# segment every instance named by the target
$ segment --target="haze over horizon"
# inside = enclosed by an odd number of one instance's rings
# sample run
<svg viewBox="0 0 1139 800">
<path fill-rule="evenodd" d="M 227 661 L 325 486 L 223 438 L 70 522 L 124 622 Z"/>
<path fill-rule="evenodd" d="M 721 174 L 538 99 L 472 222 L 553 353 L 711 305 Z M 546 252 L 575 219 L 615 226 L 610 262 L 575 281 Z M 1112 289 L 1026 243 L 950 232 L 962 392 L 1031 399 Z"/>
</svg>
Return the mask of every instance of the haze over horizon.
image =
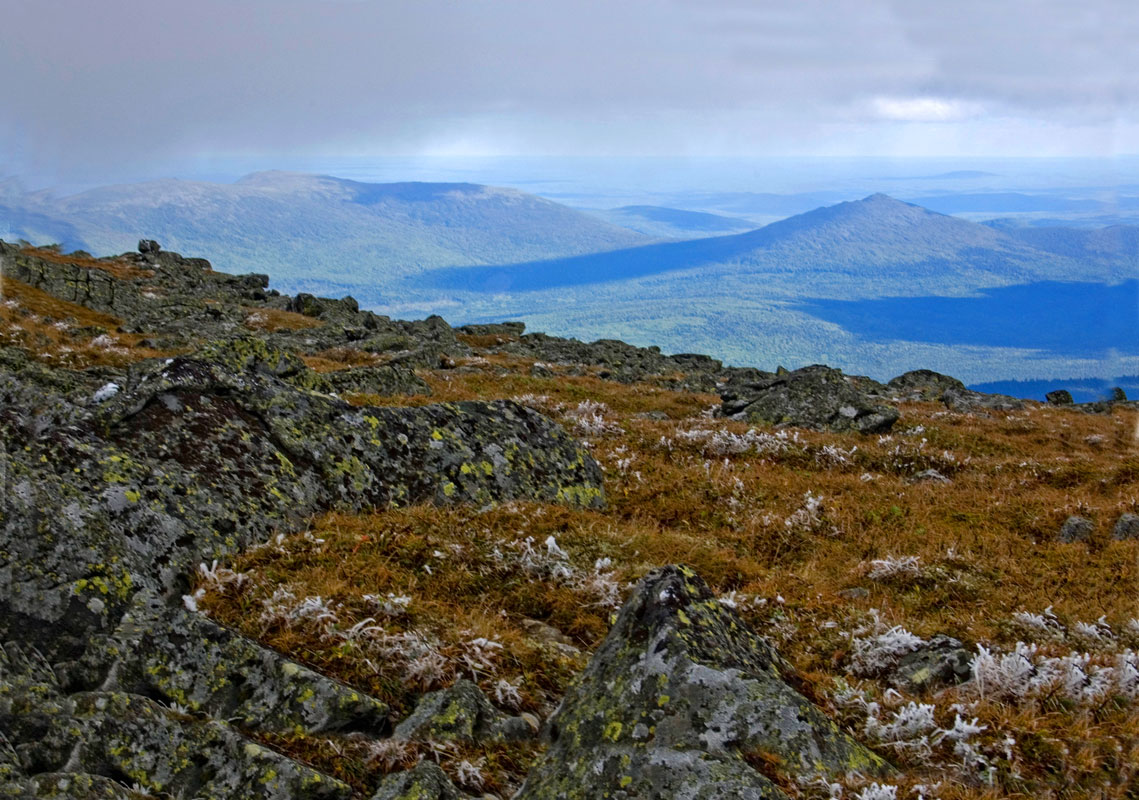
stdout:
<svg viewBox="0 0 1139 800">
<path fill-rule="evenodd" d="M 288 165 L 335 157 L 638 156 L 709 157 L 1110 157 L 1139 152 L 1139 58 L 1132 43 L 1139 39 L 1139 15 L 1127 0 L 1096 0 L 1078 7 L 1058 2 L 918 4 L 881 0 L 785 4 L 723 0 L 700 4 L 647 0 L 534 4 L 499 0 L 477 3 L 438 0 L 399 5 L 375 0 L 215 0 L 186 4 L 115 0 L 96 4 L 46 0 L 35 3 L 7 2 L 0 38 L 0 69 L 8 78 L 0 121 L 0 174 L 25 175 L 39 186 L 206 174 L 220 161 Z M 50 31 L 50 47 L 29 31 Z"/>
</svg>

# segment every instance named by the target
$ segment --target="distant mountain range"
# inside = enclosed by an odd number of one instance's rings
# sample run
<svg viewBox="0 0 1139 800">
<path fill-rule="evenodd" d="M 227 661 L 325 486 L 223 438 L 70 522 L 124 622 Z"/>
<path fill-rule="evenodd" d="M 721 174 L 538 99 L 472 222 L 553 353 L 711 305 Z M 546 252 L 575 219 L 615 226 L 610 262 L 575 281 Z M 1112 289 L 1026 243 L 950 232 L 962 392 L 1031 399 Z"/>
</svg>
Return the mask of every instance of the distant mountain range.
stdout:
<svg viewBox="0 0 1139 800">
<path fill-rule="evenodd" d="M 879 194 L 862 199 L 813 210 L 746 233 L 689 241 L 660 243 L 619 250 L 504 266 L 444 269 L 422 277 L 443 289 L 503 293 L 600 283 L 611 284 L 633 279 L 699 270 L 706 277 L 738 276 L 753 273 L 791 277 L 800 295 L 810 282 L 824 275 L 838 282 L 845 297 L 853 278 L 860 296 L 909 295 L 920 293 L 958 293 L 972 289 L 1050 279 L 1067 279 L 1078 273 L 1086 279 L 1120 280 L 1135 274 L 1134 229 L 1094 236 L 1085 231 L 1072 231 L 1072 237 L 1042 235 L 1032 230 L 1007 232 L 935 212 Z M 823 282 L 810 289 L 827 297 L 828 287 Z"/>
<path fill-rule="evenodd" d="M 593 215 L 612 223 L 646 235 L 658 238 L 697 238 L 722 235 L 756 229 L 758 225 L 751 220 L 723 215 L 667 207 L 644 205 L 633 205 L 605 210 L 587 210 Z"/>
<path fill-rule="evenodd" d="M 66 197 L 24 193 L 13 183 L 0 181 L 0 233 L 104 254 L 132 249 L 139 238 L 156 238 L 167 248 L 209 257 L 223 270 L 267 272 L 281 290 L 353 295 L 365 306 L 394 316 L 419 317 L 438 312 L 454 323 L 523 319 L 531 328 L 584 339 L 609 337 L 677 352 L 706 352 L 733 364 L 767 367 L 821 362 L 884 378 L 917 367 L 931 367 L 973 381 L 1139 373 L 1129 340 L 1118 347 L 1121 356 L 1108 367 L 1095 351 L 1100 340 L 1068 327 L 1039 341 L 1057 341 L 1058 334 L 1086 340 L 1083 347 L 1033 347 L 1032 330 L 1008 335 L 1000 325 L 985 325 L 984 336 L 952 338 L 956 305 L 939 302 L 944 296 L 987 303 L 959 316 L 963 323 L 990 308 L 1016 326 L 1019 313 L 1034 326 L 1076 320 L 1095 325 L 1097 303 L 1117 303 L 1139 271 L 1139 227 L 1084 229 L 974 223 L 880 194 L 810 210 L 753 230 L 731 232 L 748 220 L 663 206 L 628 206 L 595 215 L 515 190 L 460 183 L 362 183 L 324 176 L 265 171 L 226 185 L 172 180 L 101 188 Z M 751 209 L 805 202 L 809 197 L 732 193 L 732 201 Z M 919 299 L 935 326 L 913 308 L 883 320 L 909 298 Z M 1024 310 L 1042 299 L 1053 312 L 1029 314 Z M 1019 286 L 1025 290 L 982 295 L 980 291 Z M 1064 292 L 1072 280 L 1087 284 L 1078 292 Z M 1079 301 L 1079 315 L 1065 301 Z"/>
<path fill-rule="evenodd" d="M 441 266 L 504 263 L 610 250 L 647 242 L 647 237 L 545 199 L 514 190 L 460 183 L 411 183 L 369 184 L 324 176 L 262 171 L 230 184 L 169 180 L 105 187 L 62 198 L 43 193 L 20 195 L 9 186 L 0 196 L 0 230 L 7 223 L 10 235 L 38 243 L 56 241 L 71 249 L 80 248 L 103 254 L 132 249 L 141 237 L 158 239 L 165 247 L 206 256 L 228 271 L 264 271 L 289 287 L 387 284 L 393 275 L 406 275 Z"/>
</svg>

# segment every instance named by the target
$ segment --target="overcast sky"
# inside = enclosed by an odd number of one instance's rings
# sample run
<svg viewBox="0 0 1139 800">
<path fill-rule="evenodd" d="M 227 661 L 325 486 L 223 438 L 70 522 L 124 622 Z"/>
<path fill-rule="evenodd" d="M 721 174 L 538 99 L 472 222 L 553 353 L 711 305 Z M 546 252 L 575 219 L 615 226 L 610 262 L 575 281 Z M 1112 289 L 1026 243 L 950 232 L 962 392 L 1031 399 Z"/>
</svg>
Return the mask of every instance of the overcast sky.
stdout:
<svg viewBox="0 0 1139 800">
<path fill-rule="evenodd" d="M 1139 152 L 1139 1 L 1129 0 L 575 0 L 0 0 L 0 75 L 4 75 L 0 122 L 0 173 L 66 171 L 85 164 L 120 170 L 137 163 L 216 155 L 331 154 L 850 155 L 1103 155 Z"/>
</svg>

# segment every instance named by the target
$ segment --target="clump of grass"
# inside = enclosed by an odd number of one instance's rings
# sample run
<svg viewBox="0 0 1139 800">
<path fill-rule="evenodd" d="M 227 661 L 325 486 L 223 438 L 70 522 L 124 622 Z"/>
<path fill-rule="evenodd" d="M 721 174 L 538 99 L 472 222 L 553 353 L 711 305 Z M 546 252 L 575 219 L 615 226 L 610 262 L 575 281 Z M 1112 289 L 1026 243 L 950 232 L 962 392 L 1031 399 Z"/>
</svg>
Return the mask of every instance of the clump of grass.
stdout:
<svg viewBox="0 0 1139 800">
<path fill-rule="evenodd" d="M 251 330 L 272 333 L 276 332 L 305 330 L 319 327 L 324 324 L 319 320 L 301 314 L 280 309 L 260 307 L 242 307 L 245 314 L 244 325 Z"/>
<path fill-rule="evenodd" d="M 0 344 L 25 348 L 36 360 L 57 366 L 78 369 L 94 366 L 123 366 L 143 359 L 169 354 L 162 351 L 137 346 L 144 336 L 119 332 L 122 322 L 119 318 L 59 299 L 30 285 L 5 277 L 2 286 L 3 294 L 0 298 Z"/>
</svg>

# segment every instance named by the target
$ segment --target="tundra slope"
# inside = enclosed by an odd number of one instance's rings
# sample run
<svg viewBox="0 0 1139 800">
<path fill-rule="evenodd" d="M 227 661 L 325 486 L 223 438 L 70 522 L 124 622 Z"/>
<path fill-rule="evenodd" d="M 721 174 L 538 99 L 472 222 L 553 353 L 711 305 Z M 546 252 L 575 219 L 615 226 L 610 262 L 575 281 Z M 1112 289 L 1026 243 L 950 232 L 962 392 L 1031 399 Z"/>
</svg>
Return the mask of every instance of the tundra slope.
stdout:
<svg viewBox="0 0 1139 800">
<path fill-rule="evenodd" d="M 997 426 L 1014 407 L 933 374 L 908 374 L 886 386 L 819 367 L 782 373 L 726 369 L 706 357 L 524 334 L 517 324 L 453 330 L 440 319 L 404 324 L 358 310 L 353 301 L 275 295 L 260 276 L 226 276 L 145 242 L 140 253 L 109 260 L 6 247 L 4 382 L 3 627 L 0 767 L 10 796 L 135 796 L 141 792 L 189 797 L 458 796 L 458 790 L 512 792 L 542 749 L 533 728 L 560 702 L 583 647 L 595 645 L 627 583 L 682 554 L 722 590 L 770 580 L 754 560 L 808 545 L 822 554 L 874 519 L 848 520 L 815 498 L 774 523 L 792 537 L 773 538 L 754 469 L 767 461 L 818 477 L 863 468 L 909 480 L 934 467 L 965 484 L 972 468 L 851 433 L 796 434 L 785 426 L 850 428 L 864 402 L 878 428 L 890 403 L 935 398 Z M 649 574 L 545 731 L 552 744 L 523 790 L 528 797 L 707 793 L 729 776 L 743 797 L 809 792 L 811 783 L 881 779 L 892 772 L 868 743 L 917 776 L 889 735 L 889 711 L 868 715 L 856 741 L 812 706 L 810 698 L 845 716 L 847 708 L 747 631 L 745 619 L 781 630 L 748 599 L 737 618 L 688 570 Z M 933 596 L 978 580 L 952 558 L 931 569 L 888 558 L 868 572 L 904 588 L 915 574 Z M 572 632 L 570 642 L 516 640 L 531 669 L 502 676 L 501 637 L 540 616 Z M 785 427 L 773 431 L 698 414 L 718 387 L 727 413 Z M 924 732 L 930 749 L 970 737 L 940 719 Z M 1127 409 L 1118 403 L 1111 418 L 1046 410 L 1110 432 Z M 859 651 L 854 674 L 889 681 L 889 668 Z M 446 607 L 431 592 L 472 598 L 477 583 L 486 609 Z M 520 511 L 538 536 L 495 539 L 501 525 L 517 525 Z M 669 471 L 690 453 L 707 465 L 704 479 Z M 331 592 L 331 563 L 362 571 Z M 678 506 L 664 505 L 652 471 L 673 485 Z M 951 683 L 964 676 L 940 672 L 934 648 L 924 669 Z M 603 735 L 592 751 L 571 743 L 594 728 Z M 670 519 L 646 538 L 631 522 Z M 597 457 L 610 464 L 607 512 Z M 1129 777 L 1093 772 L 1090 779 L 1124 786 Z M 937 413 L 903 405 L 904 414 L 931 422 Z M 557 415 L 589 449 L 533 407 Z M 518 390 L 543 387 L 573 405 Z M 1121 494 L 1130 479 L 1124 465 L 1112 478 Z M 726 513 L 705 506 L 726 488 Z M 764 535 L 726 549 L 724 536 Z M 627 684 L 625 661 L 648 670 Z M 382 657 L 412 674 L 395 681 Z M 522 402 L 469 402 L 479 396 L 515 397 Z M 681 546 L 689 528 L 709 542 Z M 910 493 L 937 507 L 920 481 Z M 744 477 L 736 488 L 728 467 L 737 461 Z M 772 419 L 772 396 L 791 401 Z M 1000 759 L 978 749 L 995 776 Z M 623 537 L 645 552 L 630 560 Z"/>
</svg>

